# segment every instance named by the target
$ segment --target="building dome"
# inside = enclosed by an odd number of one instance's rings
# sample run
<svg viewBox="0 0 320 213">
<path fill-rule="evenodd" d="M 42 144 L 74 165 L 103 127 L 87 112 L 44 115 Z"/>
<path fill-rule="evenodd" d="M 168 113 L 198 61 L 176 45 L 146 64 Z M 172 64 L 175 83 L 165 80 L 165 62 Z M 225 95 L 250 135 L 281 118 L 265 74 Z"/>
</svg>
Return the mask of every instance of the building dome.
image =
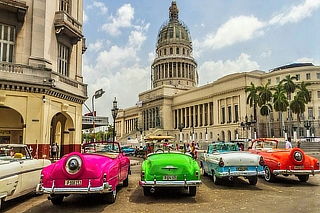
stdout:
<svg viewBox="0 0 320 213">
<path fill-rule="evenodd" d="M 192 55 L 192 43 L 190 34 L 188 29 L 186 25 L 179 20 L 179 11 L 177 5 L 175 1 L 173 1 L 169 9 L 169 20 L 163 25 L 162 25 L 158 34 L 157 40 L 156 57 L 152 66 L 152 77 L 153 87 L 157 87 L 163 85 L 172 85 L 181 88 L 185 89 L 195 87 L 198 82 L 198 75 L 196 69 L 197 65 Z"/>
</svg>

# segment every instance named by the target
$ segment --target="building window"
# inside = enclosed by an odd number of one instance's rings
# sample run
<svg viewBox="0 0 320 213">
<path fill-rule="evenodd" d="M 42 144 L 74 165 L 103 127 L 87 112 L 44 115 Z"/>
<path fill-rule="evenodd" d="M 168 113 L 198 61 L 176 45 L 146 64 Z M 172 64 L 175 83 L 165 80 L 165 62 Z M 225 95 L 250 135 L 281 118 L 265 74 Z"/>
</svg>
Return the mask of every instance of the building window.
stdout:
<svg viewBox="0 0 320 213">
<path fill-rule="evenodd" d="M 276 83 L 279 83 L 280 81 L 280 77 L 276 77 Z"/>
<path fill-rule="evenodd" d="M 318 107 L 318 119 L 320 119 L 320 107 Z"/>
<path fill-rule="evenodd" d="M 317 91 L 317 95 L 319 99 L 320 97 L 320 91 Z"/>
<path fill-rule="evenodd" d="M 173 48 L 170 48 L 170 54 L 173 54 Z"/>
<path fill-rule="evenodd" d="M 268 83 L 271 84 L 271 79 L 268 79 Z"/>
<path fill-rule="evenodd" d="M 312 107 L 308 107 L 308 119 L 313 119 L 313 108 Z"/>
<path fill-rule="evenodd" d="M 300 74 L 296 74 L 296 77 L 299 82 L 300 79 Z"/>
<path fill-rule="evenodd" d="M 185 49 L 183 47 L 183 55 L 185 55 Z"/>
<path fill-rule="evenodd" d="M 58 73 L 63 74 L 61 75 L 69 76 L 69 48 L 66 46 L 60 43 L 58 43 L 58 63 L 57 67 Z"/>
<path fill-rule="evenodd" d="M 235 105 L 234 108 L 235 118 L 235 122 L 238 122 L 239 120 L 238 107 L 238 105 Z"/>
<path fill-rule="evenodd" d="M 176 54 L 179 54 L 179 48 L 176 48 Z"/>
<path fill-rule="evenodd" d="M 228 108 L 228 123 L 231 123 L 232 121 L 232 117 L 231 106 L 228 106 L 227 110 Z"/>
<path fill-rule="evenodd" d="M 222 119 L 221 124 L 224 124 L 226 122 L 225 117 L 225 109 L 226 108 L 222 107 L 221 112 L 221 117 Z"/>
<path fill-rule="evenodd" d="M 15 28 L 11 26 L 0 24 L 0 61 L 13 63 L 13 54 L 15 42 Z"/>
<path fill-rule="evenodd" d="M 213 134 L 214 133 L 210 132 L 210 139 L 213 139 Z"/>
<path fill-rule="evenodd" d="M 320 79 L 320 73 L 317 73 L 317 79 Z"/>
<path fill-rule="evenodd" d="M 167 53 L 166 49 L 164 49 L 164 55 L 168 54 Z"/>
<path fill-rule="evenodd" d="M 59 10 L 62 11 L 67 12 L 65 13 L 71 14 L 71 0 L 60 0 Z"/>
<path fill-rule="evenodd" d="M 309 80 L 311 79 L 311 74 L 310 73 L 306 73 L 306 79 Z"/>
</svg>

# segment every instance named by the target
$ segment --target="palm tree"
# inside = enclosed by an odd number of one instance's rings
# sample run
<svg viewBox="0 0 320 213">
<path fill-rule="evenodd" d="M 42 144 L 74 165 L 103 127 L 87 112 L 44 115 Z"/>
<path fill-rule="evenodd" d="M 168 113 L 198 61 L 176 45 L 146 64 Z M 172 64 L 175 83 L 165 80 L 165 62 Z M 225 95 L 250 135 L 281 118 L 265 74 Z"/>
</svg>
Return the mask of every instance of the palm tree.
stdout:
<svg viewBox="0 0 320 213">
<path fill-rule="evenodd" d="M 295 76 L 293 76 L 287 75 L 284 79 L 280 81 L 280 84 L 283 84 L 283 86 L 287 94 L 287 98 L 291 100 L 290 95 L 296 91 L 294 90 L 298 87 L 297 86 L 293 81 L 293 80 L 297 80 L 299 79 Z"/>
<path fill-rule="evenodd" d="M 266 121 L 268 121 L 268 126 L 269 124 L 270 126 L 270 122 L 268 120 L 268 116 L 269 116 L 272 110 L 272 106 L 270 103 L 270 102 L 272 99 L 272 93 L 270 88 L 269 87 L 270 83 L 269 82 L 264 85 L 260 86 L 257 88 L 259 92 L 259 102 L 258 104 L 260 108 L 260 113 L 262 116 L 266 116 Z M 266 130 L 268 137 L 269 135 L 269 133 L 267 123 L 266 124 Z"/>
<path fill-rule="evenodd" d="M 290 105 L 290 109 L 291 109 L 293 113 L 297 114 L 297 119 L 300 123 L 300 117 L 299 115 L 305 112 L 305 105 L 311 101 L 311 97 L 308 89 L 306 88 L 312 84 L 310 83 L 301 82 L 301 84 L 297 85 L 297 87 L 299 90 L 296 94 L 294 98 L 291 102 Z"/>
<path fill-rule="evenodd" d="M 249 104 L 249 106 L 254 108 L 254 120 L 257 120 L 257 116 L 256 109 L 259 102 L 258 88 L 251 82 L 251 87 L 246 88 L 245 91 L 249 93 L 247 97 L 247 104 Z"/>
<path fill-rule="evenodd" d="M 272 90 L 276 90 L 275 91 L 273 95 L 273 106 L 275 111 L 280 112 L 280 121 L 282 124 L 282 129 L 284 129 L 284 122 L 282 117 L 282 113 L 288 109 L 286 108 L 290 105 L 289 104 L 286 94 L 286 91 L 281 83 L 280 83 Z"/>
</svg>

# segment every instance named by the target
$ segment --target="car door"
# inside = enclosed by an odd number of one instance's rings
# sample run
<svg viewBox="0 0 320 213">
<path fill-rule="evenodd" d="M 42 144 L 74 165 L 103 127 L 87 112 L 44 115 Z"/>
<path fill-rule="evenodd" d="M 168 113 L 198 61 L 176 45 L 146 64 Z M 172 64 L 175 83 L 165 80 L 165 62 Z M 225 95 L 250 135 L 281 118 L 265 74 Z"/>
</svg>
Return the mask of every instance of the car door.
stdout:
<svg viewBox="0 0 320 213">
<path fill-rule="evenodd" d="M 14 161 L 9 163 L 3 164 L 0 165 L 0 198 L 5 198 L 5 200 L 8 200 L 19 196 L 21 191 L 21 167 L 22 169 L 21 164 L 16 161 Z"/>
<path fill-rule="evenodd" d="M 129 165 L 127 158 L 128 157 L 123 156 L 125 155 L 121 153 L 122 154 L 119 154 L 120 171 L 120 181 L 122 181 L 126 179 L 128 173 Z"/>
</svg>

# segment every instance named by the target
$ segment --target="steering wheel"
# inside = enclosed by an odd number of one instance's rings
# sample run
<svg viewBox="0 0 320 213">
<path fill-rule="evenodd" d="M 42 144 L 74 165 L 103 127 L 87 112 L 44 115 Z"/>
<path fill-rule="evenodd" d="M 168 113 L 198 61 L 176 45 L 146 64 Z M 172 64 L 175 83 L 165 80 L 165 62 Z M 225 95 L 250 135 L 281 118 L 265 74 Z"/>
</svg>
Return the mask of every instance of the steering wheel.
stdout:
<svg viewBox="0 0 320 213">
<path fill-rule="evenodd" d="M 157 153 L 164 153 L 164 150 L 162 149 L 158 149 L 154 152 Z"/>
</svg>

